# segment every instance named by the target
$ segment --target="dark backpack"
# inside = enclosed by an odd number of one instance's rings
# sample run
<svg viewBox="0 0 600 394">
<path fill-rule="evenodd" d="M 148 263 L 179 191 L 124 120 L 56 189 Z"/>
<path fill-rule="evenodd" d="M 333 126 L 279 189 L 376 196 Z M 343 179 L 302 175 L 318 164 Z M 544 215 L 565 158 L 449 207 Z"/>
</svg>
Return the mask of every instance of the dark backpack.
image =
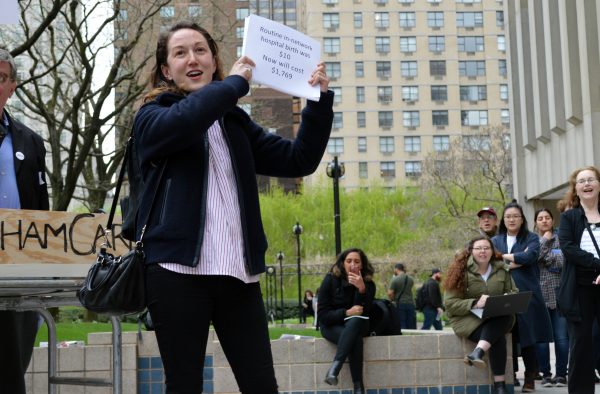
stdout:
<svg viewBox="0 0 600 394">
<path fill-rule="evenodd" d="M 396 335 L 402 335 L 401 330 L 399 315 L 397 310 L 393 303 L 388 300 L 380 299 L 375 299 L 369 312 L 369 336 Z"/>
<path fill-rule="evenodd" d="M 428 301 L 428 291 L 427 284 L 425 284 L 419 288 L 416 293 L 415 306 L 416 310 L 421 311 L 423 310 Z"/>
</svg>

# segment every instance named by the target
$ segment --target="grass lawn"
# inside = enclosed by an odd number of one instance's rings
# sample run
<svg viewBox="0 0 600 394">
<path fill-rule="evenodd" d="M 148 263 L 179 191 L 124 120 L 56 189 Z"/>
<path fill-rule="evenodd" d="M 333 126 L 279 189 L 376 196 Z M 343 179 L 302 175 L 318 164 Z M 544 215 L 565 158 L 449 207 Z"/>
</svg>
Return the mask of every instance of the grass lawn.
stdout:
<svg viewBox="0 0 600 394">
<path fill-rule="evenodd" d="M 60 322 L 56 323 L 57 337 L 58 342 L 65 341 L 83 341 L 87 343 L 87 337 L 89 333 L 102 332 L 112 332 L 112 325 L 108 323 L 78 322 Z M 270 339 L 277 339 L 283 334 L 289 334 L 307 336 L 321 337 L 320 332 L 311 327 L 304 329 L 295 329 L 279 327 L 269 327 Z M 39 346 L 39 341 L 48 342 L 48 332 L 47 327 L 44 323 L 38 332 L 35 346 Z M 136 323 L 122 323 L 122 331 L 137 331 L 138 327 Z"/>
</svg>

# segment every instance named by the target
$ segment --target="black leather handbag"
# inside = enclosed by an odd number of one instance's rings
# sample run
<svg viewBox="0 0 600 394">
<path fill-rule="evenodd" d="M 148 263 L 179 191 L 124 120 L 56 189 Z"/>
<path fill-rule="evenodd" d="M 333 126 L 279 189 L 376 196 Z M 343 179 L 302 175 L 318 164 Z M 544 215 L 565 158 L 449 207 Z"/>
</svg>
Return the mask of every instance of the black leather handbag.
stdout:
<svg viewBox="0 0 600 394">
<path fill-rule="evenodd" d="M 127 149 L 124 157 L 115 192 L 114 198 L 105 232 L 105 242 L 101 247 L 95 262 L 90 269 L 80 290 L 76 291 L 81 304 L 87 309 L 99 313 L 114 315 L 132 314 L 141 312 L 146 307 L 145 286 L 145 258 L 142 240 L 156 195 L 156 190 L 154 190 L 151 203 L 151 207 L 146 215 L 140 237 L 133 249 L 121 256 L 115 256 L 107 252 L 108 243 L 108 235 L 112 230 L 112 224 L 128 158 Z M 165 160 L 160 167 L 160 173 L 156 189 L 160 183 L 166 164 Z"/>
</svg>

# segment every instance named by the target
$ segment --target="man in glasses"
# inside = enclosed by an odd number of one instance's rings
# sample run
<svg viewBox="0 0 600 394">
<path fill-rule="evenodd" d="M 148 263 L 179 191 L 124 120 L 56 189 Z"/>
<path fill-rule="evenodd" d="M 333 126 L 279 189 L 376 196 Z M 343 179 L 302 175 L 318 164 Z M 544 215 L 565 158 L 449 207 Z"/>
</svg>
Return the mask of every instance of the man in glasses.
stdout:
<svg viewBox="0 0 600 394">
<path fill-rule="evenodd" d="M 492 207 L 483 207 L 477 214 L 478 217 L 479 231 L 481 235 L 485 235 L 491 238 L 496 235 L 497 231 L 497 215 L 495 211 Z"/>
<path fill-rule="evenodd" d="M 49 210 L 49 201 L 45 175 L 45 149 L 43 139 L 17 120 L 10 116 L 5 107 L 8 100 L 16 90 L 17 82 L 17 71 L 13 56 L 4 48 L 0 47 L 0 209 L 26 209 Z M 20 312 L 0 310 L 0 393 L 26 394 L 24 376 L 29 364 L 38 327 L 39 318 L 37 312 Z"/>
</svg>

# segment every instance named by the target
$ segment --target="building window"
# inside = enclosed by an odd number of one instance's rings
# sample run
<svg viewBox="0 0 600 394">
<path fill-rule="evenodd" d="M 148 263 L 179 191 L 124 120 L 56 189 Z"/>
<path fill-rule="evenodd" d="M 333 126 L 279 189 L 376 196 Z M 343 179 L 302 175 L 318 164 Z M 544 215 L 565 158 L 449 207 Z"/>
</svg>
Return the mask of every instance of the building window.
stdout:
<svg viewBox="0 0 600 394">
<path fill-rule="evenodd" d="M 506 45 L 505 36 L 503 35 L 498 35 L 497 38 L 497 46 L 499 51 L 506 51 Z"/>
<path fill-rule="evenodd" d="M 243 39 L 244 35 L 244 27 L 236 27 L 236 38 L 239 39 Z"/>
<path fill-rule="evenodd" d="M 363 179 L 367 179 L 368 177 L 368 163 L 366 162 L 359 162 L 359 178 Z"/>
<path fill-rule="evenodd" d="M 470 4 L 477 3 L 481 3 L 481 0 L 456 0 L 456 3 L 461 3 Z"/>
<path fill-rule="evenodd" d="M 341 112 L 334 112 L 334 116 L 332 124 L 332 127 L 335 129 L 339 129 L 343 128 L 343 113 Z"/>
<path fill-rule="evenodd" d="M 510 114 L 509 109 L 501 109 L 501 123 L 504 125 L 509 125 L 510 123 Z"/>
<path fill-rule="evenodd" d="M 421 150 L 421 138 L 418 136 L 405 136 L 404 139 L 404 151 L 407 152 L 420 152 Z"/>
<path fill-rule="evenodd" d="M 126 9 L 120 9 L 119 11 L 118 20 L 121 21 L 127 21 L 128 19 L 128 10 Z"/>
<path fill-rule="evenodd" d="M 338 104 L 342 102 L 342 87 L 330 87 L 334 94 L 334 104 Z"/>
<path fill-rule="evenodd" d="M 163 18 L 167 19 L 174 18 L 175 14 L 175 7 L 173 6 L 164 6 L 160 8 L 160 17 Z"/>
<path fill-rule="evenodd" d="M 236 16 L 237 20 L 244 20 L 249 14 L 249 9 L 247 8 L 240 8 L 236 9 Z"/>
<path fill-rule="evenodd" d="M 403 111 L 403 125 L 406 127 L 418 127 L 420 124 L 420 116 L 419 111 Z"/>
<path fill-rule="evenodd" d="M 188 8 L 188 16 L 191 18 L 196 18 L 201 16 L 202 14 L 202 10 L 201 6 L 197 5 L 189 5 Z"/>
<path fill-rule="evenodd" d="M 362 137 L 358 137 L 357 145 L 358 151 L 359 153 L 363 153 L 367 152 L 367 137 L 361 136 Z"/>
<path fill-rule="evenodd" d="M 334 5 L 338 4 L 338 0 L 322 0 L 323 4 L 328 5 Z"/>
<path fill-rule="evenodd" d="M 458 52 L 484 52 L 484 36 L 458 36 L 457 40 L 458 48 Z"/>
<path fill-rule="evenodd" d="M 464 126 L 480 126 L 488 124 L 488 114 L 486 110 L 468 110 L 464 111 L 461 111 L 461 124 Z"/>
<path fill-rule="evenodd" d="M 379 137 L 379 148 L 381 153 L 393 153 L 395 149 L 394 142 L 394 137 L 390 137 L 386 136 L 387 137 Z"/>
<path fill-rule="evenodd" d="M 442 2 L 442 0 L 426 0 L 429 2 L 427 3 L 438 4 Z"/>
<path fill-rule="evenodd" d="M 500 59 L 502 60 L 498 60 L 498 64 L 499 74 L 501 76 L 505 76 L 507 75 L 507 71 L 506 60 Z"/>
<path fill-rule="evenodd" d="M 340 52 L 340 38 L 324 38 L 323 45 L 324 43 L 324 52 L 330 54 L 336 54 Z"/>
<path fill-rule="evenodd" d="M 501 84 L 499 87 L 499 89 L 500 99 L 506 101 L 509 99 L 508 85 L 506 84 Z"/>
<path fill-rule="evenodd" d="M 400 27 L 406 28 L 410 28 L 415 27 L 416 23 L 415 14 L 415 12 L 400 12 L 399 15 L 399 23 Z"/>
<path fill-rule="evenodd" d="M 388 28 L 389 26 L 389 13 L 387 12 L 375 12 L 375 27 L 378 28 Z"/>
<path fill-rule="evenodd" d="M 341 63 L 339 62 L 326 62 L 325 64 L 326 68 L 326 72 L 329 77 L 332 78 L 340 78 L 341 76 Z"/>
<path fill-rule="evenodd" d="M 384 162 L 380 162 L 380 174 L 382 178 L 395 178 L 396 174 L 395 167 L 395 162 L 391 161 L 382 161 Z"/>
<path fill-rule="evenodd" d="M 485 69 L 485 61 L 459 61 L 459 75 L 462 76 L 474 77 L 479 76 L 486 76 Z"/>
<path fill-rule="evenodd" d="M 504 12 L 502 11 L 496 11 L 496 23 L 498 27 L 504 27 Z"/>
<path fill-rule="evenodd" d="M 390 38 L 388 37 L 375 37 L 375 48 L 377 53 L 389 53 L 390 51 Z"/>
<path fill-rule="evenodd" d="M 487 100 L 487 85 L 460 85 L 460 101 L 476 101 Z"/>
<path fill-rule="evenodd" d="M 446 110 L 436 110 L 432 111 L 432 124 L 435 126 L 447 126 L 448 124 L 448 111 Z"/>
<path fill-rule="evenodd" d="M 377 61 L 376 64 L 376 74 L 378 78 L 387 78 L 391 77 L 391 62 L 389 61 Z"/>
<path fill-rule="evenodd" d="M 327 146 L 327 152 L 333 155 L 338 155 L 343 153 L 344 151 L 344 147 L 343 138 L 339 137 L 334 137 L 329 139 Z"/>
<path fill-rule="evenodd" d="M 409 178 L 415 178 L 420 176 L 422 172 L 421 162 L 419 161 L 406 161 L 405 164 L 405 176 Z"/>
<path fill-rule="evenodd" d="M 415 52 L 416 50 L 416 37 L 400 37 L 400 51 L 403 52 Z"/>
<path fill-rule="evenodd" d="M 444 26 L 444 16 L 443 12 L 427 12 L 428 27 L 435 28 L 439 28 Z"/>
<path fill-rule="evenodd" d="M 238 58 L 242 56 L 242 49 L 243 49 L 242 45 L 238 45 L 237 47 L 236 45 L 236 57 Z"/>
<path fill-rule="evenodd" d="M 429 51 L 434 52 L 443 52 L 445 49 L 445 36 L 428 36 Z"/>
<path fill-rule="evenodd" d="M 446 74 L 446 62 L 443 60 L 439 61 L 435 60 L 437 61 L 431 61 L 429 62 L 430 68 L 430 75 L 433 76 L 445 76 Z"/>
<path fill-rule="evenodd" d="M 447 86 L 445 85 L 432 85 L 431 88 L 431 100 L 434 101 L 446 101 L 448 96 L 447 91 Z"/>
<path fill-rule="evenodd" d="M 476 27 L 483 27 L 483 12 L 456 12 L 456 23 L 457 27 L 473 28 Z"/>
<path fill-rule="evenodd" d="M 365 128 L 366 126 L 366 115 L 364 111 L 361 111 L 357 112 L 357 127 L 360 128 Z"/>
<path fill-rule="evenodd" d="M 338 62 L 325 62 L 325 71 L 329 77 L 330 78 L 340 78 L 342 75 L 342 65 Z"/>
<path fill-rule="evenodd" d="M 416 77 L 417 75 L 417 62 L 415 61 L 401 61 L 401 75 L 404 77 Z"/>
<path fill-rule="evenodd" d="M 384 5 L 388 3 L 388 0 L 374 0 L 374 3 L 377 5 Z"/>
<path fill-rule="evenodd" d="M 418 86 L 402 86 L 402 100 L 405 101 L 417 101 L 418 99 Z"/>
<path fill-rule="evenodd" d="M 414 0 L 398 0 L 398 3 L 403 4 L 409 4 L 414 2 Z"/>
<path fill-rule="evenodd" d="M 354 27 L 357 28 L 362 28 L 363 24 L 363 17 L 362 12 L 354 12 L 353 17 L 354 23 Z"/>
<path fill-rule="evenodd" d="M 434 136 L 433 139 L 433 147 L 434 151 L 439 152 L 448 151 L 449 149 L 449 136 Z"/>
<path fill-rule="evenodd" d="M 489 151 L 491 148 L 490 140 L 489 136 L 475 135 L 463 135 L 462 137 L 463 149 L 470 151 Z"/>
<path fill-rule="evenodd" d="M 378 102 L 383 103 L 390 103 L 392 100 L 392 87 L 390 86 L 378 86 L 377 89 L 378 98 Z"/>
<path fill-rule="evenodd" d="M 357 87 L 356 88 L 356 102 L 359 103 L 364 103 L 365 101 L 365 87 L 359 86 Z"/>
<path fill-rule="evenodd" d="M 355 53 L 362 53 L 364 49 L 363 42 L 363 38 L 361 37 L 355 37 L 354 40 L 354 49 Z"/>
<path fill-rule="evenodd" d="M 326 29 L 337 29 L 339 26 L 339 13 L 323 13 L 323 28 Z"/>
<path fill-rule="evenodd" d="M 364 77 L 364 62 L 360 61 L 356 61 L 358 62 L 355 62 L 355 76 L 358 77 Z"/>
<path fill-rule="evenodd" d="M 393 112 L 391 111 L 379 111 L 378 113 L 378 117 L 379 127 L 384 128 L 388 128 L 393 126 Z"/>
</svg>

